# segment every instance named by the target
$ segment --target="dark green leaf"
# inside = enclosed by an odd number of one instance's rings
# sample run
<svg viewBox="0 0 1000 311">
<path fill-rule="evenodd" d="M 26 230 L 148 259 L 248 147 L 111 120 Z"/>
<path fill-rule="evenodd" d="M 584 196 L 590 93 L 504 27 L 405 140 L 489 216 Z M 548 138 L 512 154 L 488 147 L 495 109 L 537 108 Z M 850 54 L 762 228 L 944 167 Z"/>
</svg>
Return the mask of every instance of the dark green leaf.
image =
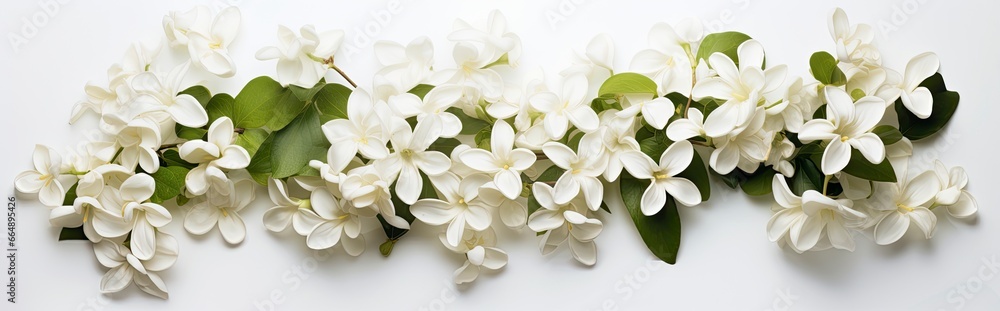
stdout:
<svg viewBox="0 0 1000 311">
<path fill-rule="evenodd" d="M 471 117 L 466 114 L 461 108 L 453 107 L 446 110 L 456 116 L 462 123 L 462 129 L 460 133 L 462 135 L 470 135 L 479 133 L 483 128 L 490 127 L 490 124 L 483 120 L 476 118 Z M 505 122 L 501 120 L 496 122 Z"/>
<path fill-rule="evenodd" d="M 565 173 L 565 170 L 557 166 L 552 165 L 540 174 L 535 181 L 540 182 L 550 183 L 555 182 Z"/>
<path fill-rule="evenodd" d="M 902 133 L 896 128 L 890 125 L 881 125 L 873 129 L 872 132 L 879 136 L 882 141 L 884 145 L 890 145 L 895 143 L 902 139 L 903 137 Z"/>
<path fill-rule="evenodd" d="M 235 115 L 235 100 L 231 95 L 224 93 L 220 93 L 213 96 L 210 100 L 206 108 L 209 119 L 209 124 L 213 123 L 217 119 L 223 117 L 230 117 L 232 120 L 232 116 Z"/>
<path fill-rule="evenodd" d="M 352 91 L 345 86 L 338 84 L 327 84 L 315 95 L 315 104 L 320 114 L 319 120 L 322 125 L 334 119 L 348 119 L 347 109 L 349 97 Z"/>
<path fill-rule="evenodd" d="M 621 178 L 620 187 L 623 201 L 642 239 L 651 252 L 658 258 L 669 264 L 675 264 L 681 240 L 681 225 L 680 220 L 674 199 L 668 196 L 666 204 L 658 214 L 651 216 L 642 215 L 641 206 L 642 196 L 648 185 L 648 181 L 631 178 Z"/>
<path fill-rule="evenodd" d="M 71 228 L 62 228 L 58 237 L 58 241 L 76 240 L 89 240 L 86 236 L 82 226 L 81 227 Z"/>
<path fill-rule="evenodd" d="M 822 190 L 823 182 L 825 177 L 814 162 L 808 157 L 797 157 L 794 161 L 796 171 L 789 184 L 790 190 L 797 195 L 801 195 L 808 190 Z"/>
<path fill-rule="evenodd" d="M 381 214 L 377 216 L 387 237 L 388 241 L 397 241 L 406 234 L 409 230 L 397 228 L 385 221 Z M 397 196 L 393 196 L 391 200 L 395 209 L 396 215 L 403 218 L 409 223 L 413 223 L 415 219 L 410 210 L 410 205 L 399 200 Z M 423 188 L 418 199 L 437 198 L 437 194 L 429 178 L 425 174 L 421 173 L 421 177 L 423 181 Z M 384 243 L 380 246 L 380 252 L 385 256 L 389 256 L 396 242 L 392 242 L 389 246 Z M 395 183 L 391 188 L 392 193 L 395 193 Z"/>
<path fill-rule="evenodd" d="M 274 138 L 273 145 L 271 149 L 271 166 L 272 178 L 278 179 L 290 177 L 299 173 L 312 160 L 318 160 L 325 161 L 327 152 L 330 147 L 330 143 L 322 132 L 318 114 L 315 109 L 308 109 L 304 113 L 291 122 L 287 127 L 273 134 Z"/>
<path fill-rule="evenodd" d="M 63 206 L 73 206 L 77 197 L 78 197 L 76 191 L 78 184 L 73 184 L 67 191 L 66 196 L 65 194 L 64 199 Z"/>
<path fill-rule="evenodd" d="M 207 134 L 207 130 L 202 128 L 192 128 L 177 124 L 175 128 L 175 133 L 179 138 L 189 140 L 203 140 Z"/>
<path fill-rule="evenodd" d="M 837 86 L 846 84 L 846 77 L 843 72 L 839 69 L 838 65 L 839 61 L 830 54 L 826 52 L 815 52 L 810 59 L 810 65 L 813 76 L 820 82 L 826 85 L 835 85 Z"/>
<path fill-rule="evenodd" d="M 685 178 L 693 182 L 699 189 L 703 202 L 709 200 L 711 195 L 711 186 L 709 178 L 708 168 L 696 150 L 694 154 L 691 162 L 687 168 L 676 176 Z"/>
<path fill-rule="evenodd" d="M 427 150 L 439 151 L 443 153 L 448 156 L 450 156 L 453 150 L 462 143 L 458 139 L 452 138 L 439 138 L 429 146 Z"/>
<path fill-rule="evenodd" d="M 476 147 L 489 151 L 491 151 L 491 141 L 492 127 L 483 127 L 474 137 L 474 142 L 476 143 Z"/>
<path fill-rule="evenodd" d="M 751 39 L 751 37 L 745 34 L 737 32 L 721 32 L 707 35 L 702 41 L 698 50 L 696 59 L 700 61 L 703 60 L 707 60 L 709 56 L 715 53 L 723 53 L 731 59 L 738 65 L 737 48 L 744 42 Z"/>
<path fill-rule="evenodd" d="M 182 159 L 179 155 L 178 151 L 175 149 L 169 149 L 164 151 L 162 155 L 164 162 L 167 166 L 177 166 L 186 168 L 191 169 L 197 166 L 197 165 L 188 162 Z"/>
<path fill-rule="evenodd" d="M 741 185 L 742 190 L 747 194 L 755 196 L 768 195 L 772 193 L 772 181 L 776 172 L 773 170 L 765 167 L 761 167 L 745 181 Z"/>
<path fill-rule="evenodd" d="M 944 128 L 957 110 L 960 98 L 959 93 L 951 91 L 947 91 L 942 77 L 940 73 L 936 73 L 921 83 L 921 86 L 926 87 L 932 92 L 933 98 L 933 107 L 931 115 L 926 119 L 921 119 L 912 113 L 903 105 L 901 100 L 895 101 L 895 109 L 897 113 L 899 124 L 899 129 L 902 135 L 912 140 L 919 140 L 931 136 Z"/>
<path fill-rule="evenodd" d="M 851 159 L 847 166 L 843 169 L 843 172 L 866 180 L 886 182 L 896 182 L 896 175 L 892 166 L 889 161 L 884 160 L 879 164 L 874 164 L 870 162 L 856 149 L 852 149 Z"/>
<path fill-rule="evenodd" d="M 155 181 L 155 189 L 150 201 L 154 203 L 160 204 L 179 195 L 184 187 L 185 185 L 185 179 L 190 169 L 178 166 L 173 166 L 171 167 L 162 167 L 154 173 L 150 175 Z"/>
</svg>

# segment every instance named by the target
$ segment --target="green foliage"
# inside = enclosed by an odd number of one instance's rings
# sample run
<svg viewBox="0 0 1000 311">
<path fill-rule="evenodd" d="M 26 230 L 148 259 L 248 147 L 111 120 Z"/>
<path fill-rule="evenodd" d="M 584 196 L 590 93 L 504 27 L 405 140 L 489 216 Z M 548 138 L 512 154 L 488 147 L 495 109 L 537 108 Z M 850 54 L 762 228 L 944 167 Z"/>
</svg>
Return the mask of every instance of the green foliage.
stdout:
<svg viewBox="0 0 1000 311">
<path fill-rule="evenodd" d="M 641 201 L 643 193 L 649 185 L 649 181 L 635 179 L 630 176 L 623 176 L 620 182 L 620 188 L 624 204 L 628 211 L 639 233 L 647 247 L 657 258 L 669 264 L 675 264 L 681 240 L 681 223 L 674 199 L 668 195 L 667 203 L 658 214 L 651 216 L 643 215 L 641 209 Z"/>
<path fill-rule="evenodd" d="M 450 157 L 453 150 L 462 143 L 458 139 L 452 138 L 437 138 L 428 148 L 428 150 L 439 151 Z"/>
<path fill-rule="evenodd" d="M 461 121 L 462 125 L 461 135 L 470 135 L 479 133 L 483 129 L 491 126 L 491 124 L 484 120 L 472 117 L 466 114 L 462 109 L 456 107 L 452 107 L 446 110 L 454 115 Z M 503 122 L 505 121 L 499 120 L 495 122 Z"/>
<path fill-rule="evenodd" d="M 196 99 L 200 103 L 203 108 L 207 107 L 208 103 L 212 97 L 211 93 L 206 87 L 199 85 L 195 85 L 178 93 L 178 95 L 185 94 L 190 95 Z"/>
<path fill-rule="evenodd" d="M 931 115 L 926 119 L 921 119 L 912 113 L 903 105 L 901 100 L 895 101 L 895 109 L 897 113 L 899 125 L 899 129 L 902 135 L 912 140 L 919 140 L 930 136 L 940 131 L 951 119 L 958 107 L 960 98 L 959 93 L 952 91 L 948 91 L 944 82 L 943 77 L 940 73 L 936 73 L 921 83 L 920 85 L 929 89 L 933 97 L 933 109 Z"/>
<path fill-rule="evenodd" d="M 382 255 L 388 257 L 391 253 L 397 241 L 405 235 L 410 230 L 397 228 L 386 222 L 382 216 L 378 215 L 377 217 L 387 237 L 387 241 L 380 245 L 379 250 Z M 403 218 L 409 223 L 413 223 L 415 218 L 410 211 L 410 205 L 399 200 L 397 196 L 393 195 L 392 200 L 396 215 Z M 428 176 L 422 173 L 420 173 L 424 186 L 418 198 L 420 199 L 437 198 L 437 194 Z M 391 192 L 395 194 L 395 184 L 391 188 Z"/>
<path fill-rule="evenodd" d="M 284 87 L 269 77 L 263 76 L 250 81 L 235 98 L 221 94 L 214 96 L 208 105 L 207 109 L 211 122 L 223 116 L 228 117 L 233 121 L 235 127 L 247 129 L 266 127 L 272 130 L 280 130 L 300 114 L 305 105 L 304 101 L 299 100 L 293 91 Z"/>
<path fill-rule="evenodd" d="M 272 134 L 274 138 L 270 156 L 272 178 L 278 179 L 290 177 L 302 172 L 311 160 L 318 160 L 325 161 L 327 152 L 330 147 L 330 143 L 323 134 L 318 113 L 315 109 L 307 109 L 305 113 L 299 116 L 285 128 Z"/>
<path fill-rule="evenodd" d="M 251 162 L 246 169 L 254 181 L 263 186 L 267 186 L 272 172 L 271 163 L 274 137 L 277 135 L 269 135 L 262 143 L 255 154 L 251 157 Z"/>
<path fill-rule="evenodd" d="M 890 145 L 895 143 L 902 139 L 903 137 L 902 133 L 896 128 L 890 125 L 881 125 L 874 128 L 872 132 L 879 136 L 882 141 L 884 145 Z"/>
<path fill-rule="evenodd" d="M 435 87 L 436 86 L 425 84 L 419 84 L 407 92 L 416 95 L 422 99 L 424 98 L 427 93 Z"/>
<path fill-rule="evenodd" d="M 738 65 L 738 58 L 737 51 L 739 46 L 746 41 L 751 39 L 751 37 L 742 33 L 729 31 L 731 32 L 712 33 L 708 35 L 701 41 L 696 58 L 698 61 L 707 60 L 713 53 L 723 53 L 731 59 Z"/>
<path fill-rule="evenodd" d="M 813 76 L 820 82 L 825 85 L 833 85 L 838 86 L 845 85 L 847 81 L 845 74 L 839 69 L 838 65 L 839 61 L 830 54 L 826 52 L 815 52 L 810 59 L 810 65 Z"/>
<path fill-rule="evenodd" d="M 62 228 L 57 241 L 88 240 L 86 236 L 82 226 L 81 227 L 71 228 Z"/>
<path fill-rule="evenodd" d="M 325 78 L 323 78 L 315 85 L 310 88 L 305 88 L 300 86 L 294 85 L 289 85 L 288 88 L 292 93 L 299 101 L 308 102 L 312 102 L 315 95 L 326 85 Z"/>
<path fill-rule="evenodd" d="M 616 74 L 608 78 L 600 87 L 598 94 L 603 97 L 611 97 L 629 94 L 649 94 L 651 99 L 657 95 L 657 88 L 656 83 L 646 76 L 636 73 L 623 73 Z"/>
<path fill-rule="evenodd" d="M 153 203 L 161 204 L 180 195 L 185 185 L 185 178 L 190 170 L 180 166 L 170 166 L 166 167 L 161 167 L 154 173 L 149 175 L 155 180 L 155 189 L 150 201 Z"/>
<path fill-rule="evenodd" d="M 242 134 L 238 134 L 234 142 L 235 144 L 244 148 L 252 158 L 256 154 L 262 143 L 266 140 L 269 135 L 267 131 L 257 128 L 259 129 L 251 129 L 245 130 Z"/>
<path fill-rule="evenodd" d="M 753 174 L 752 174 L 740 185 L 742 190 L 749 195 L 757 196 L 768 195 L 772 193 L 772 182 L 773 178 L 776 173 L 775 171 L 762 166 Z"/>
<path fill-rule="evenodd" d="M 338 84 L 327 84 L 320 89 L 315 95 L 315 104 L 316 108 L 319 112 L 319 121 L 322 125 L 331 120 L 338 119 L 347 119 L 348 115 L 347 111 L 348 99 L 352 91 L 345 86 Z"/>
<path fill-rule="evenodd" d="M 191 169 L 197 166 L 182 159 L 176 149 L 166 149 L 162 154 L 162 158 L 164 163 L 168 166 L 177 166 L 186 168 Z"/>
</svg>

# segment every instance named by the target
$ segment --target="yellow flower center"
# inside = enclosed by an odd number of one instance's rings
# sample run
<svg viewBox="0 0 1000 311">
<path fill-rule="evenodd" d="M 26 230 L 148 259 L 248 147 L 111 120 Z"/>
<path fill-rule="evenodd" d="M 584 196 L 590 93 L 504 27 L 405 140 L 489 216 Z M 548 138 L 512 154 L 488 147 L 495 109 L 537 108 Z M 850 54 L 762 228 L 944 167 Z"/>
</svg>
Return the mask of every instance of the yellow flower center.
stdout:
<svg viewBox="0 0 1000 311">
<path fill-rule="evenodd" d="M 900 211 L 901 209 L 904 213 L 908 213 L 914 211 L 914 209 L 910 207 L 906 206 L 902 204 L 898 204 L 897 206 Z"/>
<path fill-rule="evenodd" d="M 843 142 L 845 142 L 851 138 L 845 135 L 843 136 L 841 136 L 840 140 Z"/>
</svg>

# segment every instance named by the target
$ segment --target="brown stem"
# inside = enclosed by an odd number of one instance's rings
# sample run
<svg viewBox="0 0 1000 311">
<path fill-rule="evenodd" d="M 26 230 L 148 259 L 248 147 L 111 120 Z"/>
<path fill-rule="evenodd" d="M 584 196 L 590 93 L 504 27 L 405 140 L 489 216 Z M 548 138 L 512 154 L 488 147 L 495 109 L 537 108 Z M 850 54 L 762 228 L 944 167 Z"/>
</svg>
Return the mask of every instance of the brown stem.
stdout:
<svg viewBox="0 0 1000 311">
<path fill-rule="evenodd" d="M 332 56 L 323 62 L 330 68 L 334 70 L 341 76 L 350 84 L 353 86 L 351 87 L 357 88 L 357 84 L 350 78 L 347 75 L 347 74 L 334 63 L 334 59 Z"/>
</svg>

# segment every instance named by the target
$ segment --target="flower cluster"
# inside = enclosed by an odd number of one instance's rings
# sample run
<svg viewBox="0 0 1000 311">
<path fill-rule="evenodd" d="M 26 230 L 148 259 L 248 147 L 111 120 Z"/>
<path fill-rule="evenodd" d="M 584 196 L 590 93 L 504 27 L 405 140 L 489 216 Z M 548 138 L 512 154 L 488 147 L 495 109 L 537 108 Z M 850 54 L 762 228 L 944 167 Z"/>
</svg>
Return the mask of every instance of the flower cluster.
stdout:
<svg viewBox="0 0 1000 311">
<path fill-rule="evenodd" d="M 842 10 L 834 11 L 830 25 L 836 53 L 818 52 L 810 58 L 811 76 L 790 78 L 785 65 L 767 65 L 763 44 L 740 32 L 705 33 L 700 21 L 686 20 L 676 25 L 656 24 L 649 33 L 649 48 L 636 53 L 626 72 L 616 72 L 614 43 L 607 34 L 595 37 L 567 68 L 550 78 L 517 72 L 522 42 L 495 10 L 481 26 L 458 20 L 448 38 L 452 53 L 449 62 L 438 63 L 431 39 L 420 37 L 405 45 L 381 40 L 373 48 L 380 67 L 372 79 L 357 86 L 335 62 L 345 32 L 337 30 L 322 32 L 307 24 L 297 33 L 279 26 L 276 46 L 260 48 L 255 57 L 263 61 L 277 60 L 276 79 L 264 76 L 252 80 L 235 96 L 183 84 L 190 65 L 223 78 L 236 73 L 227 46 L 235 39 L 241 19 L 238 8 L 226 8 L 214 16 L 207 7 L 166 15 L 163 25 L 167 41 L 191 59 L 164 73 L 159 72 L 158 49 L 135 45 L 109 72 L 108 85 L 87 85 L 87 99 L 74 109 L 73 122 L 89 111 L 97 112 L 102 136 L 65 155 L 40 145 L 34 152 L 34 169 L 16 177 L 17 190 L 37 194 L 40 202 L 51 207 L 51 224 L 64 228 L 60 239 L 90 239 L 100 263 L 110 269 L 101 283 L 103 293 L 117 292 L 134 282 L 142 291 L 165 298 L 166 286 L 157 274 L 173 265 L 179 251 L 175 238 L 159 230 L 183 210 L 183 228 L 199 236 L 217 227 L 226 243 L 241 244 L 248 232 L 239 212 L 252 204 L 256 185 L 266 186 L 273 206 L 264 213 L 263 226 L 273 233 L 293 229 L 311 249 L 343 248 L 349 256 L 359 256 L 380 227 L 387 237 L 378 250 L 386 257 L 407 230 L 438 230 L 443 247 L 467 259 L 453 274 L 456 284 L 474 282 L 483 270 L 500 270 L 509 262 L 494 228 L 536 232 L 542 255 L 564 246 L 580 264 L 595 265 L 598 253 L 595 243 L 612 208 L 628 214 L 654 256 L 674 264 L 681 237 L 677 205 L 696 206 L 709 199 L 711 174 L 751 195 L 773 195 L 776 202 L 766 237 L 799 253 L 830 248 L 853 250 L 855 231 L 872 230 L 877 244 L 896 243 L 913 223 L 930 239 L 938 219 L 933 210 L 942 206 L 952 217 L 970 217 L 977 212 L 976 202 L 965 189 L 968 178 L 961 167 L 949 169 L 938 161 L 932 171 L 908 174 L 912 143 L 941 131 L 958 107 L 958 93 L 946 90 L 935 54 L 914 56 L 902 73 L 883 67 L 869 25 L 851 25 Z M 604 193 L 621 192 L 622 201 L 608 201 Z M 897 120 L 883 119 L 886 109 L 895 109 Z M 411 226 L 416 220 L 434 229 Z M 350 87 L 329 81 L 342 78 Z"/>
</svg>

